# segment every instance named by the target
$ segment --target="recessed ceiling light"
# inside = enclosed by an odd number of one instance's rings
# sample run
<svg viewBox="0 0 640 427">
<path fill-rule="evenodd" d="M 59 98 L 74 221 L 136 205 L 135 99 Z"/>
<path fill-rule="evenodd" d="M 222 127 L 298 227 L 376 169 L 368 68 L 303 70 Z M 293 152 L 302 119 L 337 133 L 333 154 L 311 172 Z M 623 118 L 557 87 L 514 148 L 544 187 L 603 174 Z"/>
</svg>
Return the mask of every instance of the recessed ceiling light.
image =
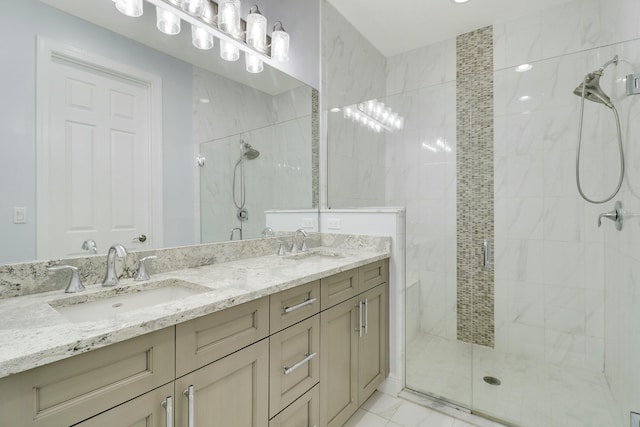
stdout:
<svg viewBox="0 0 640 427">
<path fill-rule="evenodd" d="M 534 67 L 530 64 L 527 63 L 519 65 L 515 68 L 516 73 L 517 72 L 525 72 L 530 70 Z"/>
<path fill-rule="evenodd" d="M 337 107 L 333 107 L 335 108 L 332 108 L 328 111 L 333 112 L 340 112 L 341 110 L 341 108 Z"/>
<path fill-rule="evenodd" d="M 462 4 L 467 2 L 471 0 L 451 0 L 455 3 L 458 4 Z"/>
<path fill-rule="evenodd" d="M 201 98 L 200 97 L 199 102 L 203 104 L 207 104 L 210 103 L 210 99 L 205 98 Z"/>
<path fill-rule="evenodd" d="M 523 95 L 518 98 L 519 101 L 527 101 L 531 99 L 531 96 L 527 95 Z"/>
</svg>

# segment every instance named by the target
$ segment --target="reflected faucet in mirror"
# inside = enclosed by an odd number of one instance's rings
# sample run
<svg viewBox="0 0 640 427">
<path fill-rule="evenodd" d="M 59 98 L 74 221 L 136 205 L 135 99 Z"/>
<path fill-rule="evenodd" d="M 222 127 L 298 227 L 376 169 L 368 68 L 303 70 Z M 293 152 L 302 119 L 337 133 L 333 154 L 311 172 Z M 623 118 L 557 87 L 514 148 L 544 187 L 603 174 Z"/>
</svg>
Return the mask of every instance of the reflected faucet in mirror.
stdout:
<svg viewBox="0 0 640 427">
<path fill-rule="evenodd" d="M 97 254 L 97 246 L 96 242 L 92 239 L 89 239 L 84 241 L 81 247 L 82 250 L 86 250 L 87 251 L 92 255 Z"/>
<path fill-rule="evenodd" d="M 115 266 L 116 256 L 119 258 L 125 258 L 128 254 L 127 250 L 120 244 L 113 244 L 109 249 L 107 257 L 107 265 L 106 274 L 102 284 L 103 287 L 110 287 L 118 285 L 118 279 Z"/>
</svg>

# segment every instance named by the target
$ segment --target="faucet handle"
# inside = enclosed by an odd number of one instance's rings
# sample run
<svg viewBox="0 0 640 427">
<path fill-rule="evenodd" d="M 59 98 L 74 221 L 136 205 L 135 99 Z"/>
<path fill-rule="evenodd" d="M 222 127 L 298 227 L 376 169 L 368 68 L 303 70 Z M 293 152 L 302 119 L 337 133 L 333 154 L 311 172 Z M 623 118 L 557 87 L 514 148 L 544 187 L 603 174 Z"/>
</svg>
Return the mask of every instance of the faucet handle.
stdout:
<svg viewBox="0 0 640 427">
<path fill-rule="evenodd" d="M 152 256 L 148 256 L 144 257 L 139 260 L 138 270 L 136 276 L 134 280 L 137 281 L 142 281 L 149 280 L 150 277 L 148 273 L 146 272 L 145 263 L 148 260 L 157 259 L 157 256 L 153 255 Z"/>
<path fill-rule="evenodd" d="M 295 234 L 292 238 L 290 253 L 293 254 L 297 254 L 299 251 L 295 237 Z"/>
<path fill-rule="evenodd" d="M 67 293 L 73 293 L 80 292 L 85 290 L 85 288 L 81 281 L 79 277 L 79 272 L 78 267 L 67 265 L 56 265 L 47 267 L 47 271 L 52 271 L 71 270 L 72 274 L 69 282 L 64 292 Z"/>
<path fill-rule="evenodd" d="M 282 240 L 278 240 L 279 245 L 280 243 L 279 249 L 277 253 L 278 256 L 282 256 L 286 255 L 286 246 L 284 241 Z"/>
</svg>

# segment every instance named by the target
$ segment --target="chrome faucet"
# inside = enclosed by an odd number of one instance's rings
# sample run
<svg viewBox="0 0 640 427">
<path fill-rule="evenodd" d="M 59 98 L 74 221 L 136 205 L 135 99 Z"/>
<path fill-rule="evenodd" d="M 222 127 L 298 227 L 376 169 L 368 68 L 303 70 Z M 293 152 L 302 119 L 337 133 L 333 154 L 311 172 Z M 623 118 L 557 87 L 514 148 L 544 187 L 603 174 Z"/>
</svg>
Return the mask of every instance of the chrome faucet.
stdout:
<svg viewBox="0 0 640 427">
<path fill-rule="evenodd" d="M 267 226 L 267 227 L 263 229 L 262 234 L 263 237 L 275 237 L 275 234 L 272 228 Z"/>
<path fill-rule="evenodd" d="M 114 286 L 118 284 L 118 279 L 115 267 L 116 256 L 119 258 L 123 258 L 127 256 L 127 251 L 123 245 L 119 244 L 113 244 L 109 249 L 107 257 L 107 268 L 105 277 L 102 283 L 102 287 L 109 287 Z"/>
<path fill-rule="evenodd" d="M 242 240 L 242 229 L 239 227 L 234 227 L 236 228 L 232 228 L 230 235 L 230 240 L 233 240 L 235 231 L 237 230 L 239 233 L 239 240 Z"/>
<path fill-rule="evenodd" d="M 47 270 L 50 271 L 71 270 L 72 274 L 70 278 L 69 282 L 65 289 L 64 293 L 72 293 L 81 292 L 85 290 L 85 288 L 81 281 L 79 277 L 79 271 L 77 267 L 68 265 L 56 265 L 47 267 Z"/>
<path fill-rule="evenodd" d="M 302 229 L 301 228 L 297 230 L 296 231 L 292 239 L 291 253 L 295 254 L 299 252 L 299 251 L 303 252 L 307 252 L 308 250 L 307 244 L 306 242 L 308 237 L 306 232 Z M 303 236 L 302 242 L 300 250 L 298 248 L 296 238 L 299 233 Z"/>
</svg>

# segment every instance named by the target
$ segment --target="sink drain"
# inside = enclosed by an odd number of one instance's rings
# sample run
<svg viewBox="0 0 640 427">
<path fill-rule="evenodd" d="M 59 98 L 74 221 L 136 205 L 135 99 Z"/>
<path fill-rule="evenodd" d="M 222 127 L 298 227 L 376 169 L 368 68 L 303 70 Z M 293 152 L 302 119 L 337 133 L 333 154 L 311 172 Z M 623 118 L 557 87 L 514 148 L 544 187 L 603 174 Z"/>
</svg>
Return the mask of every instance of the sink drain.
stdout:
<svg viewBox="0 0 640 427">
<path fill-rule="evenodd" d="M 124 304 L 122 303 L 116 303 L 112 305 L 112 308 L 117 308 L 122 306 Z"/>
<path fill-rule="evenodd" d="M 497 386 L 501 385 L 501 381 L 497 378 L 492 376 L 487 376 L 483 377 L 483 379 L 485 382 L 491 385 Z"/>
</svg>

